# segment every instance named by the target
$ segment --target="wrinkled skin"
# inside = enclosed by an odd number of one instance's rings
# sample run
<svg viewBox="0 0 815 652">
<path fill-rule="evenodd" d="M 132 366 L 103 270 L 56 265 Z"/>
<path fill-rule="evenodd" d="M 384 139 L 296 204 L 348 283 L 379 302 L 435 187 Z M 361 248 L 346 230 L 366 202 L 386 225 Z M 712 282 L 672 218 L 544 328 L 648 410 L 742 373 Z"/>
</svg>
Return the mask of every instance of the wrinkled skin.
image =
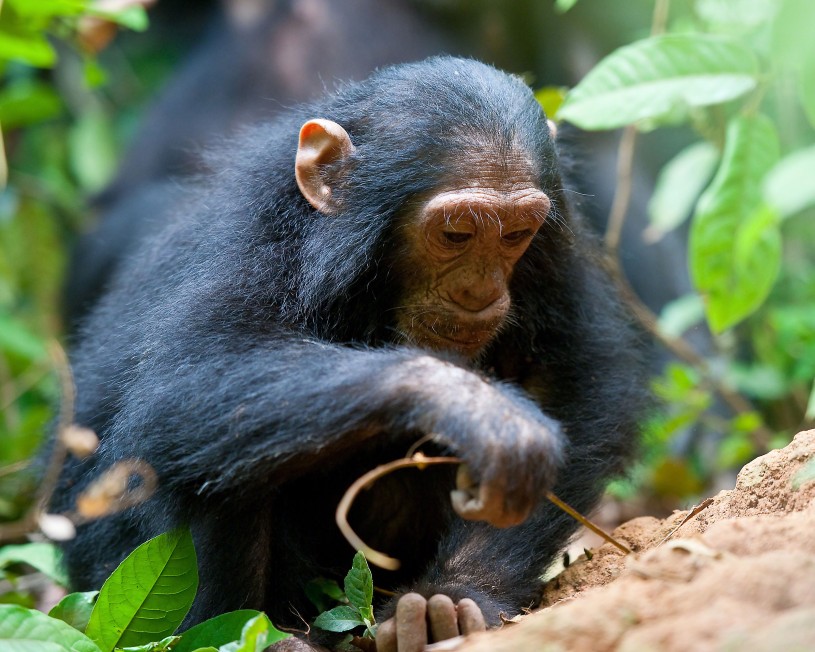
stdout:
<svg viewBox="0 0 815 652">
<path fill-rule="evenodd" d="M 409 593 L 400 598 L 394 617 L 380 624 L 376 636 L 377 652 L 421 652 L 427 644 L 486 630 L 483 614 L 477 604 L 469 599 L 463 599 L 456 604 L 447 596 L 437 594 L 427 600 L 419 594 Z"/>
</svg>

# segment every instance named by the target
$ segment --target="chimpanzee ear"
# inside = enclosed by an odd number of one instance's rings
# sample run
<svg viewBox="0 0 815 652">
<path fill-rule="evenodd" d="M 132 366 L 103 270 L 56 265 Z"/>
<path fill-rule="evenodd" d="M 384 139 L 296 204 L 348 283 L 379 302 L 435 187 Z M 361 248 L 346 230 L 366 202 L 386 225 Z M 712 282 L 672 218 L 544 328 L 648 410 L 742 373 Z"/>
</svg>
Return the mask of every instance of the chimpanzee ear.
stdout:
<svg viewBox="0 0 815 652">
<path fill-rule="evenodd" d="M 353 153 L 354 147 L 348 134 L 340 125 L 332 121 L 323 119 L 312 119 L 305 123 L 300 130 L 298 148 L 295 161 L 295 175 L 298 186 L 305 199 L 317 210 L 326 214 L 337 213 L 338 207 L 332 196 L 332 189 L 322 174 L 321 167 L 341 160 Z"/>
</svg>

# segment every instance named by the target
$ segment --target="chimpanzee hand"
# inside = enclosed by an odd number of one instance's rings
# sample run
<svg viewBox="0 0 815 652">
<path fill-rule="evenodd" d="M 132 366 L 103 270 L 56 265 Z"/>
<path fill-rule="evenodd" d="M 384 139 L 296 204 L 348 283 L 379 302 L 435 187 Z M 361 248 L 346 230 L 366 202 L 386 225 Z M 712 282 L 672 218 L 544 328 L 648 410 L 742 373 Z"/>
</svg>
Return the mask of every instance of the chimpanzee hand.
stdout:
<svg viewBox="0 0 815 652">
<path fill-rule="evenodd" d="M 555 481 L 557 470 L 563 460 L 562 441 L 559 424 L 544 414 L 538 406 L 520 392 L 502 385 L 494 384 L 467 370 L 435 359 L 421 358 L 409 365 L 413 378 L 421 380 L 423 397 L 431 398 L 431 405 L 425 413 L 432 421 L 426 426 L 435 439 L 448 445 L 464 462 L 457 475 L 456 488 L 450 495 L 455 512 L 465 519 L 485 521 L 496 527 L 508 527 L 522 523 Z"/>
<path fill-rule="evenodd" d="M 416 593 L 408 593 L 400 598 L 397 604 L 395 616 L 383 622 L 379 625 L 376 637 L 377 652 L 422 652 L 427 644 L 444 640 L 486 629 L 484 617 L 479 607 L 473 600 L 465 598 L 456 605 L 447 595 L 436 594 L 428 600 Z"/>
</svg>

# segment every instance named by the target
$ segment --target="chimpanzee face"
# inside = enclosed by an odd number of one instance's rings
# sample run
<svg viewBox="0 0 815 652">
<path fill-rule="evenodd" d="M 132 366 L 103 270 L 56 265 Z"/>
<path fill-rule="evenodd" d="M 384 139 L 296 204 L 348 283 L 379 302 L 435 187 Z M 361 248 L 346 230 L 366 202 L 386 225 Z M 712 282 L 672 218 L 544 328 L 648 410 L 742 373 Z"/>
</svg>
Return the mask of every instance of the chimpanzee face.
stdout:
<svg viewBox="0 0 815 652">
<path fill-rule="evenodd" d="M 405 288 L 398 312 L 398 329 L 406 341 L 437 350 L 451 350 L 472 358 L 492 339 L 510 315 L 511 301 L 509 283 L 515 264 L 524 253 L 550 211 L 550 199 L 536 185 L 528 166 L 520 157 L 509 165 L 479 164 L 469 166 L 471 173 L 467 183 L 461 183 L 432 195 L 414 215 L 407 216 L 403 232 L 406 239 L 405 260 L 399 267 Z"/>
<path fill-rule="evenodd" d="M 550 198 L 539 188 L 533 165 L 518 147 L 498 154 L 491 148 L 474 146 L 472 151 L 457 151 L 444 182 L 425 198 L 420 198 L 401 220 L 397 227 L 398 253 L 392 262 L 400 288 L 396 312 L 396 328 L 402 341 L 430 349 L 454 352 L 473 359 L 494 337 L 511 316 L 510 281 L 515 264 L 526 250 L 546 218 L 551 206 Z M 302 128 L 295 166 L 295 174 L 300 191 L 313 207 L 328 216 L 339 211 L 331 183 L 322 173 L 325 166 L 350 156 L 355 150 L 349 136 L 341 126 L 331 121 L 319 119 L 307 122 Z"/>
</svg>

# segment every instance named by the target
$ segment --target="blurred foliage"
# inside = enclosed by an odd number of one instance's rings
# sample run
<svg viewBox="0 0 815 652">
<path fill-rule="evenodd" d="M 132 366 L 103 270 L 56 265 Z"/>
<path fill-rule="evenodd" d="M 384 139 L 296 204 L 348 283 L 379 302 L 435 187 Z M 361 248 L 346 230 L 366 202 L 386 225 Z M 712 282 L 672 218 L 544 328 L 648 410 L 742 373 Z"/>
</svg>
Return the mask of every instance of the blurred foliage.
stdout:
<svg viewBox="0 0 815 652">
<path fill-rule="evenodd" d="M 89 0 L 5 0 L 0 11 L 0 123 L 5 145 L 0 160 L 10 159 L 8 182 L 0 193 L 0 520 L 14 520 L 29 502 L 34 476 L 20 464 L 36 452 L 59 397 L 47 343 L 61 334 L 59 312 L 62 277 L 69 245 L 87 220 L 86 198 L 110 180 L 121 147 L 134 120 L 135 109 L 148 93 L 131 68 L 140 65 L 138 58 L 125 61 L 114 46 L 104 67 L 99 64 L 92 48 L 99 45 L 99 33 L 113 22 L 137 29 L 146 28 L 146 12 L 136 3 L 120 3 L 117 12 L 107 11 Z M 169 69 L 170 61 L 162 65 L 153 58 L 145 60 L 143 79 L 155 80 L 155 69 Z"/>
<path fill-rule="evenodd" d="M 669 341 L 707 323 L 714 348 L 701 363 L 670 363 L 653 386 L 662 407 L 646 425 L 645 458 L 632 483 L 615 485 L 615 491 L 626 495 L 643 485 L 657 495 L 679 497 L 696 495 L 720 472 L 738 467 L 768 447 L 781 446 L 815 418 L 815 182 L 815 44 L 810 31 L 815 22 L 815 4 L 808 0 L 697 0 L 689 4 L 656 0 L 655 17 L 668 18 L 653 34 L 609 53 L 566 97 L 556 117 L 593 131 L 631 125 L 642 132 L 690 127 L 698 138 L 663 168 L 649 206 L 651 223 L 645 235 L 652 242 L 690 219 L 689 267 L 696 292 L 669 304 L 658 318 L 658 331 Z M 748 398 L 752 404 L 729 400 L 727 394 Z"/>
<path fill-rule="evenodd" d="M 715 350 L 706 352 L 706 369 L 683 362 L 669 363 L 653 386 L 662 406 L 645 424 L 645 455 L 629 482 L 613 486 L 620 496 L 641 490 L 676 499 L 697 495 L 722 470 L 734 468 L 769 446 L 781 445 L 815 416 L 815 183 L 815 40 L 808 34 L 815 21 L 815 4 L 809 0 L 699 0 L 670 3 L 666 33 L 647 38 L 639 27 L 625 32 L 634 42 L 609 54 L 575 89 L 547 88 L 537 94 L 549 113 L 589 129 L 609 129 L 633 123 L 642 132 L 692 131 L 695 138 L 662 169 L 650 206 L 651 223 L 644 237 L 652 242 L 673 229 L 691 228 L 690 268 L 698 291 L 667 306 L 659 317 L 659 329 L 665 337 L 682 337 L 710 325 Z M 107 18 L 137 30 L 146 27 L 144 12 L 137 5 L 112 15 L 90 0 L 5 0 L 0 11 L 0 123 L 9 160 L 8 184 L 0 195 L 0 520 L 16 519 L 31 497 L 32 475 L 14 465 L 35 453 L 59 396 L 46 343 L 62 334 L 58 310 L 63 269 L 71 241 L 90 219 L 85 201 L 109 181 L 143 103 L 177 61 L 177 43 L 165 37 L 161 49 L 132 47 L 125 53 L 118 39 L 98 58 L 88 19 Z M 603 0 L 556 0 L 558 12 L 585 11 L 592 21 L 609 13 Z M 716 395 L 717 383 L 750 399 L 755 408 L 734 415 Z M 638 0 L 614 13 L 607 31 L 619 29 L 619 14 L 668 4 Z M 605 32 L 603 47 L 613 39 Z"/>
</svg>

